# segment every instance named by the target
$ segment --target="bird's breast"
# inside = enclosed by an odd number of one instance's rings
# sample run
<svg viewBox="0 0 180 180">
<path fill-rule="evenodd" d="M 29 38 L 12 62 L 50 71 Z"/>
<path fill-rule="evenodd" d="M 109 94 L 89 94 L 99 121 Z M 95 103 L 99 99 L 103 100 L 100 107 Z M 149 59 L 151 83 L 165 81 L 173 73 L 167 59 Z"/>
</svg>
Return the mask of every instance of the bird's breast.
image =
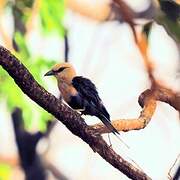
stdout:
<svg viewBox="0 0 180 180">
<path fill-rule="evenodd" d="M 76 90 L 72 85 L 62 82 L 61 81 L 58 85 L 60 91 L 63 98 L 66 102 L 69 102 L 70 101 L 72 96 L 76 96 L 78 94 Z"/>
</svg>

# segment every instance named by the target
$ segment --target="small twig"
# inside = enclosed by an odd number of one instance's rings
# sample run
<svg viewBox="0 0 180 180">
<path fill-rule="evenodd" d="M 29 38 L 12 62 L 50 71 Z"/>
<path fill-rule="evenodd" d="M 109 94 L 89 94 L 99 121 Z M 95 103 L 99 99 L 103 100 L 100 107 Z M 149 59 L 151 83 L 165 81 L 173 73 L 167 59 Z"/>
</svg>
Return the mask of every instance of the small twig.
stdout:
<svg viewBox="0 0 180 180">
<path fill-rule="evenodd" d="M 69 43 L 68 36 L 68 32 L 69 31 L 65 30 L 64 41 L 64 56 L 65 62 L 68 62 L 69 58 Z"/>
</svg>

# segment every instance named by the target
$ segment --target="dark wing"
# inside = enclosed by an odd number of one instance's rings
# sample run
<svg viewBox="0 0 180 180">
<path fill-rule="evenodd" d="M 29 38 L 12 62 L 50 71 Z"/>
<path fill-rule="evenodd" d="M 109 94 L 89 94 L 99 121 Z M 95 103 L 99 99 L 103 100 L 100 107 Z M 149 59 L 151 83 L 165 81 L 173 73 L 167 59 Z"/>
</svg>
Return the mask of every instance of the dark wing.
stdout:
<svg viewBox="0 0 180 180">
<path fill-rule="evenodd" d="M 89 101 L 93 101 L 94 104 L 95 102 L 96 106 L 101 100 L 96 89 L 95 85 L 88 79 L 81 76 L 75 76 L 77 77 L 73 78 L 72 83 L 74 87 L 75 87 L 78 92 L 82 94 L 84 98 L 85 98 Z"/>
<path fill-rule="evenodd" d="M 95 106 L 95 108 L 97 108 L 100 112 L 101 113 L 108 119 L 110 119 L 109 115 L 100 98 L 96 89 L 96 86 L 88 79 L 81 76 L 77 76 L 73 78 L 72 83 L 75 88 L 82 97 L 83 98 L 87 100 L 88 102 L 89 103 Z"/>
</svg>

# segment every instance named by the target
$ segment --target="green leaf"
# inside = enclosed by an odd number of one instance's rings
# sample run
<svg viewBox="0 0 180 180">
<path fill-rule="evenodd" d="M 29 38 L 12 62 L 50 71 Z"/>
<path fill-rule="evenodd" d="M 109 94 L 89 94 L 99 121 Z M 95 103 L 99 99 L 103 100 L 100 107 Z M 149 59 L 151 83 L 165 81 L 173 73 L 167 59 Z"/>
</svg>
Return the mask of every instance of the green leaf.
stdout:
<svg viewBox="0 0 180 180">
<path fill-rule="evenodd" d="M 47 34 L 53 32 L 57 32 L 60 36 L 64 36 L 64 28 L 63 23 L 62 21 L 64 16 L 65 6 L 64 0 L 52 0 L 54 1 L 48 0 L 42 0 L 41 3 L 40 14 L 40 18 L 42 25 L 42 29 L 45 34 Z"/>
<path fill-rule="evenodd" d="M 49 119 L 51 119 L 51 115 L 45 111 L 41 108 L 24 94 L 14 82 L 12 78 L 8 74 L 7 72 L 0 67 L 0 99 L 6 100 L 9 111 L 12 112 L 13 108 L 17 106 L 22 109 L 24 122 L 26 128 L 30 129 L 36 127 L 41 130 L 45 130 L 47 121 Z M 18 52 L 15 52 L 15 56 L 21 61 L 32 74 L 36 81 L 44 87 L 47 88 L 47 85 L 43 75 L 49 70 L 56 61 L 45 57 L 38 56 L 34 56 L 30 50 L 29 50 L 27 41 L 24 34 L 18 31 L 14 33 L 14 38 L 16 43 L 18 47 Z M 64 36 L 64 28 L 63 23 L 64 13 L 65 7 L 64 0 L 42 0 L 41 5 L 39 11 L 39 16 L 42 23 L 42 34 L 44 31 L 46 35 L 50 35 L 54 32 L 57 38 Z M 28 0 L 26 1 L 18 1 L 15 5 L 17 9 L 18 17 L 21 22 L 25 24 L 30 16 L 30 14 L 32 11 L 32 1 Z M 13 9 L 14 4 L 8 7 Z M 51 79 L 48 80 L 51 81 Z"/>
</svg>

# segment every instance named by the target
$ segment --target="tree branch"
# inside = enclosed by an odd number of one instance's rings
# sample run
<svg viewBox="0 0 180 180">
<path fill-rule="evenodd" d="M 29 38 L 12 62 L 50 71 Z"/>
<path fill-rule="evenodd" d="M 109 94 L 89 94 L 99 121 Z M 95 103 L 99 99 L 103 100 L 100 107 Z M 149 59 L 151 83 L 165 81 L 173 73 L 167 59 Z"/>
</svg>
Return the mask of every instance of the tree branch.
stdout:
<svg viewBox="0 0 180 180">
<path fill-rule="evenodd" d="M 140 180 L 151 179 L 145 173 L 138 169 L 128 162 L 126 161 L 120 156 L 111 148 L 108 145 L 103 139 L 99 133 L 98 133 L 92 128 L 87 125 L 84 120 L 80 115 L 64 104 L 64 103 L 48 92 L 41 86 L 38 84 L 30 73 L 21 62 L 6 49 L 0 45 L 0 64 L 9 74 L 14 80 L 21 90 L 27 95 L 34 101 L 44 109 L 53 115 L 67 127 L 73 134 L 78 136 L 84 141 L 96 152 L 103 158 L 113 166 L 132 179 Z"/>
<path fill-rule="evenodd" d="M 142 107 L 143 103 L 142 105 L 143 102 L 145 97 L 150 93 L 151 93 L 155 100 L 158 101 L 164 102 L 169 104 L 170 105 L 176 110 L 180 112 L 180 93 L 178 92 L 174 92 L 170 89 L 160 86 L 157 85 L 157 87 L 150 89 L 148 89 L 141 94 L 139 98 L 139 103 Z"/>
<path fill-rule="evenodd" d="M 120 119 L 112 121 L 113 126 L 119 131 L 123 131 L 138 130 L 145 128 L 150 121 L 155 111 L 156 107 L 156 101 L 161 101 L 167 103 L 173 107 L 178 111 L 180 112 L 180 95 L 179 93 L 175 93 L 171 90 L 166 88 L 160 87 L 156 88 L 158 89 L 148 89 L 143 92 L 139 97 L 139 103 L 143 108 L 140 114 L 139 118 L 135 119 Z M 108 133 L 110 132 L 104 124 L 100 123 L 90 126 L 97 130 L 100 134 Z"/>
<path fill-rule="evenodd" d="M 139 118 L 135 119 L 120 119 L 112 121 L 113 126 L 119 131 L 124 131 L 137 130 L 145 128 L 146 126 L 150 121 L 155 111 L 156 107 L 156 101 L 152 95 L 150 94 L 148 95 L 146 95 L 145 98 L 143 96 L 143 107 L 144 107 L 140 114 Z M 92 127 L 98 131 L 98 132 L 102 134 L 105 133 L 109 133 L 109 131 L 106 126 L 105 126 L 101 123 L 99 123 L 92 126 Z"/>
</svg>

